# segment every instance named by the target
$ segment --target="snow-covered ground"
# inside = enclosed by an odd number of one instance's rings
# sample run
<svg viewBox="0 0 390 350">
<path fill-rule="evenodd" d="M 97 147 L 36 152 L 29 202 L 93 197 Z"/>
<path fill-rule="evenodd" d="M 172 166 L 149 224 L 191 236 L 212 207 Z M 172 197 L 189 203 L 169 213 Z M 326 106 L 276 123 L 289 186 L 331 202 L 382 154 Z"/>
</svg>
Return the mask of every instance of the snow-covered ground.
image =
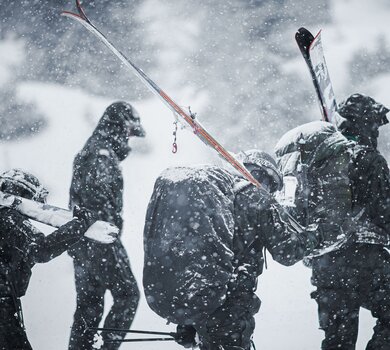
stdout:
<svg viewBox="0 0 390 350">
<path fill-rule="evenodd" d="M 74 89 L 40 83 L 25 83 L 19 87 L 19 95 L 24 99 L 35 102 L 48 120 L 48 127 L 38 136 L 25 141 L 1 144 L 0 155 L 0 171 L 15 167 L 21 167 L 37 175 L 51 192 L 48 202 L 66 208 L 71 174 L 73 157 L 89 136 L 106 106 L 113 101 L 95 97 Z M 172 114 L 152 95 L 150 99 L 135 103 L 147 132 L 146 139 L 130 141 L 135 151 L 123 162 L 125 185 L 124 232 L 123 237 L 138 283 L 141 288 L 143 259 L 142 236 L 145 212 L 155 179 L 162 170 L 171 165 L 216 162 L 215 156 L 195 137 L 187 131 L 178 131 L 179 152 L 174 156 L 171 152 L 173 121 Z M 318 330 L 316 304 L 308 295 L 313 288 L 310 283 L 310 270 L 299 263 L 292 267 L 286 268 L 274 263 L 269 255 L 268 268 L 259 279 L 258 293 L 262 301 L 262 307 L 256 318 L 255 342 L 258 349 L 277 350 L 319 350 L 322 332 Z M 75 295 L 72 260 L 65 254 L 51 262 L 34 267 L 33 274 L 27 295 L 22 299 L 28 335 L 33 347 L 40 350 L 66 349 L 75 305 Z M 360 46 L 371 47 L 373 34 L 383 33 L 390 44 L 390 31 L 387 20 L 390 15 L 390 9 L 385 0 L 368 1 L 360 0 L 334 0 L 334 23 L 323 28 L 323 41 L 330 73 L 334 84 L 335 92 L 342 91 L 352 92 L 345 84 L 345 68 L 352 52 Z M 142 299 L 133 325 L 135 329 L 174 331 L 174 325 L 166 325 L 164 321 L 149 310 L 144 299 Z M 369 93 L 383 103 L 390 105 L 390 96 L 386 93 L 390 82 L 390 74 L 376 80 L 364 92 Z M 363 349 L 372 332 L 373 321 L 368 311 L 361 311 L 361 317 L 358 349 Z M 178 345 L 170 343 L 123 344 L 122 349 L 180 349 Z M 189 100 L 183 93 L 172 91 L 172 95 L 180 102 Z M 296 63 L 296 69 L 309 76 L 301 61 Z M 15 53 L 15 61 L 19 53 L 19 45 L 6 51 Z M 0 58 L 0 73 L 5 65 L 10 63 Z M 386 143 L 381 149 L 388 155 L 390 146 Z M 50 228 L 40 225 L 45 232 L 50 232 Z M 388 132 L 390 127 L 384 127 L 382 132 Z M 108 294 L 106 303 L 112 302 Z M 191 103 L 198 103 L 192 96 Z"/>
</svg>

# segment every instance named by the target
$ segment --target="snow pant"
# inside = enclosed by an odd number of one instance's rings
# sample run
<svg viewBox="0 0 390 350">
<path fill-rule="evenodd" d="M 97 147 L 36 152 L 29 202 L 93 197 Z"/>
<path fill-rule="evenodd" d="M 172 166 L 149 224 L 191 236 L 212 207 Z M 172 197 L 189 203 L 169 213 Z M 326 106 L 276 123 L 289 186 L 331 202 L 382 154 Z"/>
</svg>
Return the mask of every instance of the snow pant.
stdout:
<svg viewBox="0 0 390 350">
<path fill-rule="evenodd" d="M 22 350 L 33 350 L 27 338 L 27 336 L 22 323 L 18 315 L 18 311 L 14 301 L 12 297 L 5 297 L 0 299 L 0 350 L 9 350 L 13 349 Z"/>
<path fill-rule="evenodd" d="M 100 251 L 94 256 L 97 258 L 82 259 L 79 255 L 74 258 L 75 278 L 77 297 L 77 305 L 70 337 L 69 350 L 79 350 L 92 349 L 94 335 L 96 331 L 86 329 L 86 327 L 98 327 L 103 315 L 104 307 L 104 295 L 107 289 L 111 292 L 113 299 L 113 305 L 104 322 L 104 328 L 112 328 L 129 329 L 133 321 L 139 300 L 139 292 L 136 281 L 131 270 L 129 260 L 126 252 L 121 242 L 118 239 L 113 245 L 100 248 L 104 250 L 103 256 Z M 101 334 L 104 342 L 115 339 L 119 340 L 124 338 L 127 333 L 119 332 L 104 332 Z M 117 350 L 121 344 L 120 342 L 112 343 L 107 342 L 101 349 L 108 350 Z"/>
<path fill-rule="evenodd" d="M 377 319 L 373 336 L 365 349 L 370 350 L 390 350 L 390 255 L 382 246 L 376 245 L 360 244 L 313 259 L 313 271 L 312 282 L 318 289 L 311 295 L 318 303 L 319 322 L 320 326 L 325 332 L 325 337 L 322 343 L 322 350 L 331 350 L 335 349 L 350 350 L 355 350 L 358 333 L 359 309 L 363 307 L 371 311 L 373 317 Z"/>
<path fill-rule="evenodd" d="M 261 304 L 260 299 L 252 292 L 238 292 L 238 291 L 228 296 L 224 304 L 217 309 L 207 318 L 203 324 L 199 325 L 193 325 L 199 335 L 201 343 L 200 350 L 214 350 L 222 348 L 225 350 L 249 350 L 251 346 L 251 340 L 255 325 L 254 315 L 258 312 Z"/>
</svg>

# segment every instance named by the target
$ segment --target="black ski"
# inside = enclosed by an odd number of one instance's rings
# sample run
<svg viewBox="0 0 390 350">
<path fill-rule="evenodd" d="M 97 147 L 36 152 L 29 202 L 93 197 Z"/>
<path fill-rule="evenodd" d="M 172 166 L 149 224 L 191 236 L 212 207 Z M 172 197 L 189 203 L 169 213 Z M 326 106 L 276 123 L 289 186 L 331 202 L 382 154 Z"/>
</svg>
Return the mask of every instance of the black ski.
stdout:
<svg viewBox="0 0 390 350">
<path fill-rule="evenodd" d="M 337 109 L 337 105 L 331 81 L 325 59 L 321 39 L 321 31 L 314 37 L 307 29 L 302 27 L 295 33 L 295 38 L 303 57 L 309 69 L 315 89 L 320 107 L 323 121 L 334 122 L 334 114 Z"/>
</svg>

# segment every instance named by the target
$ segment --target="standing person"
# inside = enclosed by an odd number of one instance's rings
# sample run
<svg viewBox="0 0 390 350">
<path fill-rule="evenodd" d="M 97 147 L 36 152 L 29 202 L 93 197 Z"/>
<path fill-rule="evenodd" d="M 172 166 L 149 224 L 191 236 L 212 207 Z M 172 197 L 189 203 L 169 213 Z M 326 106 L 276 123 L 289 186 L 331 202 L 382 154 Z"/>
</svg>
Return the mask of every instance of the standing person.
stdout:
<svg viewBox="0 0 390 350">
<path fill-rule="evenodd" d="M 316 298 L 319 309 L 320 323 L 325 332 L 322 348 L 327 350 L 337 348 L 349 350 L 355 349 L 358 333 L 359 312 L 360 306 L 368 309 L 377 320 L 373 335 L 366 348 L 368 350 L 390 350 L 390 253 L 384 248 L 389 247 L 390 239 L 390 176 L 387 162 L 377 149 L 379 127 L 388 123 L 387 114 L 390 110 L 367 95 L 353 94 L 339 105 L 338 113 L 341 117 L 338 121 L 339 131 L 348 138 L 355 141 L 350 168 L 351 191 L 354 211 L 362 213 L 362 220 L 373 224 L 378 228 L 369 231 L 361 222 L 359 225 L 356 243 L 342 252 L 329 255 L 313 272 L 313 281 L 317 288 Z"/>
<path fill-rule="evenodd" d="M 358 320 L 360 307 L 367 308 L 377 320 L 373 336 L 365 349 L 372 350 L 390 349 L 390 256 L 385 248 L 390 243 L 390 178 L 387 163 L 377 150 L 378 128 L 388 122 L 386 115 L 389 110 L 369 97 L 355 93 L 339 105 L 338 131 L 329 123 L 321 122 L 311 123 L 292 130 L 283 137 L 276 148 L 283 175 L 297 175 L 303 188 L 295 209 L 300 213 L 300 218 L 322 221 L 327 227 L 324 234 L 331 241 L 346 234 L 351 236 L 340 249 L 312 259 L 312 282 L 316 289 L 311 296 L 317 301 L 320 327 L 326 333 L 321 348 L 327 350 L 340 349 L 351 350 L 355 349 L 358 333 Z"/>
<path fill-rule="evenodd" d="M 256 295 L 257 277 L 262 273 L 264 260 L 263 249 L 270 251 L 274 259 L 284 265 L 291 265 L 300 260 L 318 241 L 317 232 L 310 232 L 292 226 L 266 189 L 272 193 L 281 187 L 281 176 L 272 157 L 264 152 L 253 150 L 241 154 L 240 159 L 252 174 L 264 187 L 259 189 L 238 175 L 215 166 L 182 167 L 166 169 L 157 180 L 147 211 L 144 235 L 144 249 L 145 253 L 143 283 L 147 301 L 152 310 L 170 322 L 178 324 L 176 341 L 187 348 L 194 344 L 195 333 L 199 334 L 201 350 L 249 350 L 255 325 L 254 316 L 259 311 L 260 301 Z"/>
<path fill-rule="evenodd" d="M 16 349 L 21 350 L 32 350 L 31 346 L 27 338 L 24 325 L 20 299 L 26 293 L 32 272 L 33 266 L 37 263 L 45 263 L 58 256 L 82 237 L 87 230 L 95 221 L 91 213 L 84 209 L 75 208 L 73 212 L 74 216 L 73 220 L 65 224 L 51 234 L 46 236 L 30 223 L 27 217 L 12 208 L 0 207 L 0 350 Z M 25 198 L 44 203 L 46 199 L 48 192 L 34 175 L 19 169 L 13 169 L 0 175 L 0 191 Z"/>
<path fill-rule="evenodd" d="M 140 123 L 140 118 L 137 112 L 130 104 L 123 102 L 117 102 L 108 106 L 93 133 L 75 159 L 73 166 L 73 176 L 70 191 L 70 204 L 84 206 L 92 211 L 98 219 L 113 223 L 121 230 L 123 226 L 122 216 L 123 196 L 123 179 L 120 164 L 127 156 L 131 150 L 128 143 L 130 137 L 145 137 L 145 132 Z M 122 242 L 118 239 L 112 246 L 108 247 L 90 242 L 82 241 L 67 251 L 74 260 L 76 290 L 77 294 L 77 304 L 68 349 L 75 350 L 92 349 L 94 332 L 86 330 L 86 326 L 91 327 L 97 327 L 102 318 L 104 309 L 104 295 L 107 290 L 111 292 L 113 299 L 113 305 L 104 322 L 104 328 L 116 328 L 127 329 L 131 326 L 139 301 L 139 292 L 136 281 L 131 270 L 129 259 Z M 103 340 L 122 339 L 126 333 L 110 332 L 102 332 Z M 103 349 L 118 349 L 120 344 L 106 342 Z"/>
</svg>

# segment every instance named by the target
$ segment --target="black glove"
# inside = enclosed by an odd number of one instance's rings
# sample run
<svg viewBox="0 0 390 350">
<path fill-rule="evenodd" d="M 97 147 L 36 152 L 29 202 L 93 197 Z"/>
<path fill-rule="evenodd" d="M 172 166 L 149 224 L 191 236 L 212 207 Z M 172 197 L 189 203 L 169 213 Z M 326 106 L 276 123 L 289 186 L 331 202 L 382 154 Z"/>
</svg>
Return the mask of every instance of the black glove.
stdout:
<svg viewBox="0 0 390 350">
<path fill-rule="evenodd" d="M 186 348 L 190 348 L 196 345 L 195 337 L 196 333 L 195 327 L 183 325 L 178 325 L 176 331 L 175 341 L 180 345 L 181 345 Z"/>
<path fill-rule="evenodd" d="M 73 209 L 73 216 L 79 221 L 86 227 L 88 228 L 89 227 L 97 221 L 97 220 L 91 211 L 83 207 L 80 207 L 76 205 Z"/>
</svg>

